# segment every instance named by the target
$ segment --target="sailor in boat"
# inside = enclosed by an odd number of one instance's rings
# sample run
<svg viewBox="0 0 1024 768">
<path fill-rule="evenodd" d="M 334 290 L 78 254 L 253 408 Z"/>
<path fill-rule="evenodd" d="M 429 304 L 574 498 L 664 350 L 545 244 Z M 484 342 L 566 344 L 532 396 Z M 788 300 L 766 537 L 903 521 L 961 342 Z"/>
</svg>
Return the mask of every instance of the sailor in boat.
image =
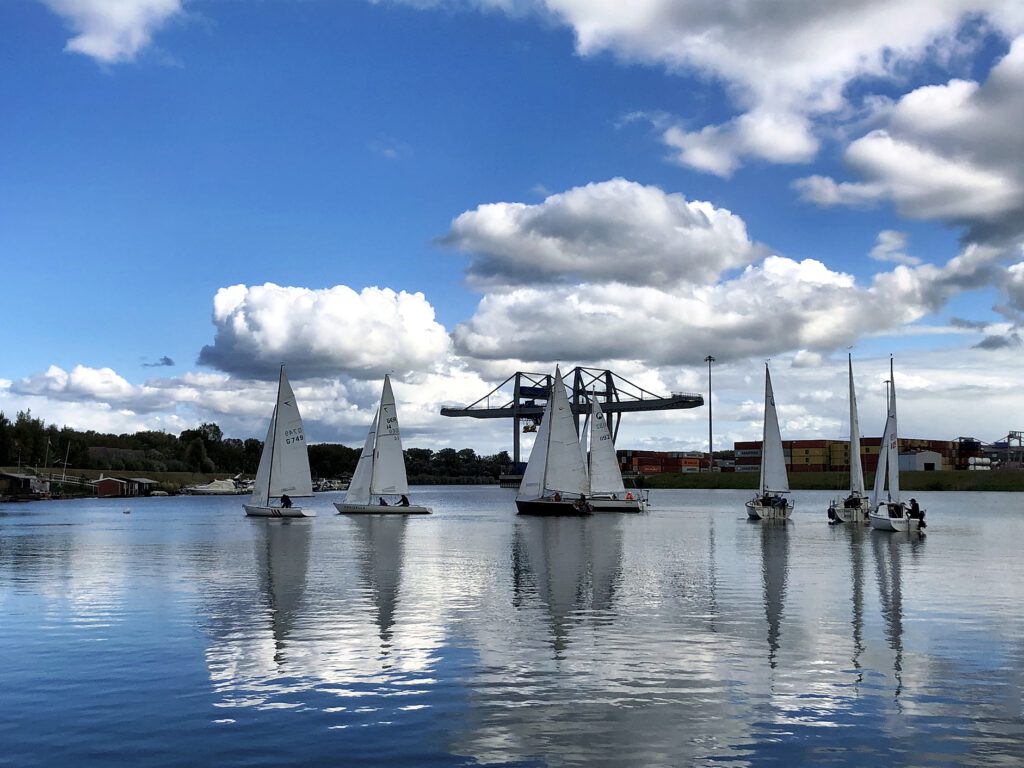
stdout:
<svg viewBox="0 0 1024 768">
<path fill-rule="evenodd" d="M 399 505 L 400 506 L 406 507 L 410 506 L 410 502 L 408 498 L 405 494 L 402 494 L 400 498 Z"/>
<path fill-rule="evenodd" d="M 907 517 L 911 519 L 916 519 L 919 521 L 918 528 L 925 528 L 926 524 L 924 519 L 925 515 L 924 511 L 920 507 L 916 499 L 910 498 L 909 509 L 907 512 Z"/>
<path fill-rule="evenodd" d="M 292 501 L 287 494 L 282 494 L 281 499 L 281 507 L 286 509 L 292 507 Z"/>
<path fill-rule="evenodd" d="M 585 493 L 581 493 L 579 499 L 573 504 L 577 509 L 582 511 L 586 511 L 590 509 L 590 506 L 586 499 Z"/>
<path fill-rule="evenodd" d="M 383 496 L 380 496 L 378 505 L 381 506 L 389 506 L 388 502 L 385 500 Z"/>
<path fill-rule="evenodd" d="M 558 490 L 554 494 L 553 498 L 555 502 L 560 502 L 561 500 L 561 494 Z"/>
</svg>

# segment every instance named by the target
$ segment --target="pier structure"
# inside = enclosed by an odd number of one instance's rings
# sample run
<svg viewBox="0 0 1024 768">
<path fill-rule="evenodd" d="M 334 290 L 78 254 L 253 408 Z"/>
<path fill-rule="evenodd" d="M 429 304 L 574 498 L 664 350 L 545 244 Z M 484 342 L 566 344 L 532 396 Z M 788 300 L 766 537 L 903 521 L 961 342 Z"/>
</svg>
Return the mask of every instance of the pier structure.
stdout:
<svg viewBox="0 0 1024 768">
<path fill-rule="evenodd" d="M 481 398 L 467 406 L 445 406 L 440 409 L 441 416 L 487 419 L 511 419 L 513 436 L 512 471 L 502 477 L 502 485 L 517 485 L 522 472 L 520 432 L 533 432 L 540 423 L 554 382 L 554 375 L 517 371 Z M 608 370 L 578 366 L 562 378 L 571 388 L 569 399 L 579 432 L 579 417 L 589 412 L 591 395 L 600 401 L 602 410 L 607 416 L 613 439 L 616 439 L 623 412 L 632 412 L 686 409 L 704 406 L 704 398 L 701 394 L 676 392 L 666 396 L 653 393 Z"/>
</svg>

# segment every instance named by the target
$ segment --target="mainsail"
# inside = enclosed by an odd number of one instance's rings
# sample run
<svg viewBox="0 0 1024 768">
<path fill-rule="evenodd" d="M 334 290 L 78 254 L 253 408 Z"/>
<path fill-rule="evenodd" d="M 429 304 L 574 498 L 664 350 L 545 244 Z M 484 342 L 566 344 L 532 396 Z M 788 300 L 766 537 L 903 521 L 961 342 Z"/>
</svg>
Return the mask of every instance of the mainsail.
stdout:
<svg viewBox="0 0 1024 768">
<path fill-rule="evenodd" d="M 782 442 L 769 370 L 766 363 L 765 408 L 762 445 L 762 456 L 759 486 L 762 494 L 788 492 L 789 488 Z"/>
<path fill-rule="evenodd" d="M 859 422 L 852 368 L 852 356 L 848 356 L 849 378 L 850 422 L 850 494 L 863 495 L 865 489 L 861 455 Z"/>
<path fill-rule="evenodd" d="M 518 494 L 518 499 L 535 499 L 556 491 L 577 495 L 588 493 L 590 489 L 575 423 L 560 371 L 556 365 L 554 383 Z"/>
<path fill-rule="evenodd" d="M 589 479 L 591 494 L 610 495 L 610 494 L 625 495 L 625 490 L 621 473 L 616 456 L 614 444 L 608 424 L 596 396 L 591 394 Z"/>
<path fill-rule="evenodd" d="M 280 370 L 277 400 L 271 419 L 256 475 L 251 501 L 254 505 L 269 505 L 271 498 L 279 498 L 284 494 L 294 497 L 312 496 L 312 483 L 302 421 L 294 395 L 282 365 Z"/>
<path fill-rule="evenodd" d="M 389 376 L 385 375 L 380 404 L 370 428 L 345 499 L 348 504 L 370 504 L 371 497 L 387 494 L 409 494 L 408 485 L 395 400 Z"/>
</svg>

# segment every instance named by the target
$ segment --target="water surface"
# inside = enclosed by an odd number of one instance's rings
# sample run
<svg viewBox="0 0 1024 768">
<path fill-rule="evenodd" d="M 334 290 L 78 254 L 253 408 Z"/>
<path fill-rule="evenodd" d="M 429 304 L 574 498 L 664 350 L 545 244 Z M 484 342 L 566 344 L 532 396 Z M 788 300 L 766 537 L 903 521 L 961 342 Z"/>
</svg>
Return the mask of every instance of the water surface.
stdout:
<svg viewBox="0 0 1024 768">
<path fill-rule="evenodd" d="M 246 519 L 239 498 L 179 497 L 128 500 L 87 500 L 0 506 L 0 765 L 365 765 L 664 766 L 687 765 L 1017 765 L 1024 761 L 1024 569 L 1018 551 L 1024 526 L 1023 501 L 1013 494 L 933 493 L 922 496 L 929 520 L 927 537 L 825 524 L 827 493 L 799 492 L 789 524 L 747 522 L 744 491 L 654 491 L 650 513 L 543 520 L 515 516 L 512 491 L 488 487 L 419 488 L 415 498 L 436 508 L 430 517 L 347 517 L 331 514 L 340 494 L 317 494 L 318 518 L 291 522 Z"/>
</svg>

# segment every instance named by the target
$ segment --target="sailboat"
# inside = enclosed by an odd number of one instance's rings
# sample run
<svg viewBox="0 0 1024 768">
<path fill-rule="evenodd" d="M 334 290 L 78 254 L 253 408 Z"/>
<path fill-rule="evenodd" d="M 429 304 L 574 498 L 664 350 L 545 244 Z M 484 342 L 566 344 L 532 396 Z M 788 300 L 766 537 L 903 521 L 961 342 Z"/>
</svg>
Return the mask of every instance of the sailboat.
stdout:
<svg viewBox="0 0 1024 768">
<path fill-rule="evenodd" d="M 888 406 L 886 423 L 881 441 L 872 499 L 872 510 L 868 516 L 873 529 L 887 531 L 916 531 L 924 527 L 924 511 L 917 508 L 917 502 L 912 499 L 910 508 L 901 501 L 895 382 L 893 371 L 893 362 L 890 357 L 890 376 L 887 395 Z"/>
<path fill-rule="evenodd" d="M 589 421 L 589 450 L 588 471 L 590 487 L 590 503 L 595 511 L 640 512 L 646 510 L 647 500 L 639 490 L 626 491 L 615 451 L 614 442 L 606 419 L 595 394 L 591 393 L 591 411 Z"/>
<path fill-rule="evenodd" d="M 516 499 L 519 514 L 551 515 L 590 514 L 593 509 L 586 499 L 590 486 L 573 415 L 565 390 L 560 370 L 556 365 L 554 383 Z"/>
<path fill-rule="evenodd" d="M 868 515 L 871 507 L 870 501 L 865 492 L 861 454 L 859 424 L 852 368 L 852 355 L 848 355 L 849 400 L 850 412 L 850 493 L 844 500 L 832 500 L 828 510 L 829 523 L 859 522 L 864 523 L 868 521 Z"/>
<path fill-rule="evenodd" d="M 765 403 L 760 474 L 758 495 L 746 503 L 748 517 L 752 519 L 785 520 L 789 518 L 793 508 L 793 503 L 782 495 L 789 493 L 789 488 L 782 442 L 768 365 L 766 364 Z"/>
<path fill-rule="evenodd" d="M 280 371 L 277 398 L 262 451 L 249 503 L 243 505 L 247 516 L 262 517 L 315 517 L 315 511 L 291 505 L 291 498 L 312 497 L 312 482 L 302 421 L 296 401 L 282 364 Z M 280 506 L 272 505 L 271 499 L 280 499 Z"/>
<path fill-rule="evenodd" d="M 407 496 L 409 491 L 395 400 L 389 376 L 385 374 L 380 404 L 370 428 L 344 501 L 333 504 L 341 514 L 428 514 L 432 512 L 430 507 L 409 504 Z"/>
</svg>

